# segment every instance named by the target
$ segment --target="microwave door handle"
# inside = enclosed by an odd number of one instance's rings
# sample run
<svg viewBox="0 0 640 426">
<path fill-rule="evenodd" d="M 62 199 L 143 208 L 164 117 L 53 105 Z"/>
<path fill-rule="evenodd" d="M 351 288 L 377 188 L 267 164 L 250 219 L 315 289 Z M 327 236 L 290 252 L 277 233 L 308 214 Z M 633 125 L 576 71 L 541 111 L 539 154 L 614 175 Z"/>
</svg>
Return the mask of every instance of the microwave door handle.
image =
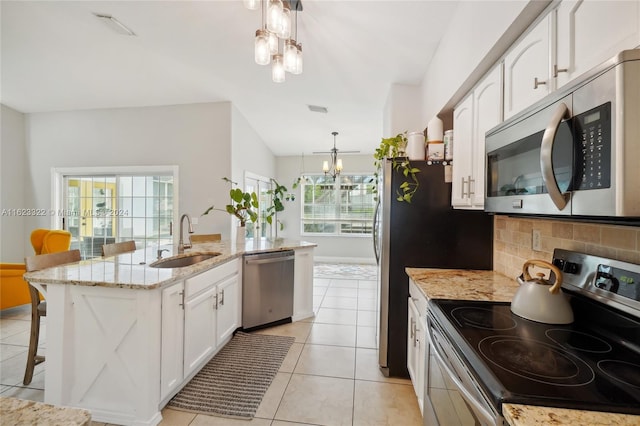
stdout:
<svg viewBox="0 0 640 426">
<path fill-rule="evenodd" d="M 569 109 L 564 103 L 560 103 L 556 109 L 550 121 L 543 134 L 540 155 L 540 163 L 543 181 L 548 191 L 548 193 L 552 201 L 559 210 L 563 210 L 567 206 L 569 194 L 563 194 L 559 188 L 553 171 L 552 156 L 554 140 L 560 124 L 562 120 L 569 117 Z"/>
</svg>

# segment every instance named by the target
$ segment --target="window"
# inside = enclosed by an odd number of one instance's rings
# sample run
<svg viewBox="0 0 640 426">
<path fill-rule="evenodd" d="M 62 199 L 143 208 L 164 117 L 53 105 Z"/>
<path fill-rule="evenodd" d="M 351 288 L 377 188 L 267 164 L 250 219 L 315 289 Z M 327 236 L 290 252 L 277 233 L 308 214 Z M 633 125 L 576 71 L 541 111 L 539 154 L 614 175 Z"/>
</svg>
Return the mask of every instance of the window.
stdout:
<svg viewBox="0 0 640 426">
<path fill-rule="evenodd" d="M 247 222 L 246 226 L 247 238 L 264 237 L 271 237 L 272 231 L 272 227 L 270 227 L 266 220 L 268 206 L 271 204 L 271 195 L 267 192 L 272 189 L 272 185 L 270 179 L 247 172 L 245 176 L 245 191 L 250 193 L 255 192 L 258 197 L 259 209 L 257 223 Z"/>
<path fill-rule="evenodd" d="M 61 221 L 61 226 L 72 233 L 72 249 L 79 248 L 83 259 L 101 256 L 102 245 L 121 241 L 134 240 L 138 248 L 172 244 L 171 228 L 174 212 L 174 175 L 173 171 L 150 170 L 146 173 L 134 173 L 122 170 L 109 173 L 105 170 L 95 171 L 82 169 L 57 172 L 58 188 L 57 200 L 58 212 L 57 216 Z"/>
<path fill-rule="evenodd" d="M 375 202 L 373 190 L 375 179 L 374 175 L 363 175 L 343 174 L 336 177 L 335 181 L 330 176 L 320 175 L 306 175 L 301 182 L 301 187 L 303 202 L 301 222 L 301 234 L 306 235 L 327 235 L 356 236 L 371 235 Z"/>
</svg>

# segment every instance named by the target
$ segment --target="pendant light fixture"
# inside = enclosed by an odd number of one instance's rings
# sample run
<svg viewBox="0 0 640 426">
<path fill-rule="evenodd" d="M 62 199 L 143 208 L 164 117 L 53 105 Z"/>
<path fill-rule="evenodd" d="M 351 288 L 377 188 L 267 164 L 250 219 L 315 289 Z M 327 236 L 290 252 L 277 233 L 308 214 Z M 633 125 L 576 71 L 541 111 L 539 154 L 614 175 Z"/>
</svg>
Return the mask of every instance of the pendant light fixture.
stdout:
<svg viewBox="0 0 640 426">
<path fill-rule="evenodd" d="M 260 6 L 262 19 L 261 26 L 255 33 L 254 46 L 254 58 L 256 63 L 260 65 L 272 64 L 272 80 L 279 83 L 285 81 L 285 73 L 288 72 L 295 75 L 302 73 L 302 44 L 297 42 L 298 12 L 302 10 L 302 4 L 300 0 L 244 0 L 245 6 L 249 9 L 256 9 Z"/>
<path fill-rule="evenodd" d="M 335 130 L 332 134 L 334 138 L 334 143 L 333 147 L 330 152 L 330 156 L 331 164 L 327 161 L 323 161 L 323 171 L 326 176 L 331 176 L 335 180 L 336 176 L 340 175 L 340 174 L 343 169 L 342 159 L 337 158 L 338 149 L 336 147 L 336 136 L 339 134 Z"/>
</svg>

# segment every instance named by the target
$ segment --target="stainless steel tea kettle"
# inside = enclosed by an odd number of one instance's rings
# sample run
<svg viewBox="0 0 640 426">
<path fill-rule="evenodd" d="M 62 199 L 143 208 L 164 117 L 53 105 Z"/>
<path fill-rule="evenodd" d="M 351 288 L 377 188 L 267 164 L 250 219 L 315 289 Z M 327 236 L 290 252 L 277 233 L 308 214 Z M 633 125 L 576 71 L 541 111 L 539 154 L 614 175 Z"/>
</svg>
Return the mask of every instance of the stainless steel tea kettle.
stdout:
<svg viewBox="0 0 640 426">
<path fill-rule="evenodd" d="M 523 266 L 523 274 L 516 279 L 520 285 L 511 303 L 511 311 L 518 316 L 534 321 L 551 324 L 571 324 L 574 319 L 572 309 L 566 296 L 560 289 L 562 282 L 562 272 L 555 266 L 545 261 L 534 259 L 525 262 Z M 535 279 L 530 276 L 529 267 L 534 265 L 551 270 L 550 280 L 544 280 L 544 273 L 539 273 Z"/>
</svg>

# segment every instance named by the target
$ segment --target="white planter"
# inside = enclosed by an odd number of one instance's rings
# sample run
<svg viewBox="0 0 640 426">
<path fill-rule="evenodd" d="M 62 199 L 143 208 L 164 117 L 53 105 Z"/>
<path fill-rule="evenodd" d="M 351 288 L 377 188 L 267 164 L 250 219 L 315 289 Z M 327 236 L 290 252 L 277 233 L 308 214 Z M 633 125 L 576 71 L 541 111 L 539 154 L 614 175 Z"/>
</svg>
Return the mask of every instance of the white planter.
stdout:
<svg viewBox="0 0 640 426">
<path fill-rule="evenodd" d="M 236 232 L 236 243 L 240 243 L 244 244 L 246 240 L 246 227 L 244 226 L 238 226 Z"/>
</svg>

